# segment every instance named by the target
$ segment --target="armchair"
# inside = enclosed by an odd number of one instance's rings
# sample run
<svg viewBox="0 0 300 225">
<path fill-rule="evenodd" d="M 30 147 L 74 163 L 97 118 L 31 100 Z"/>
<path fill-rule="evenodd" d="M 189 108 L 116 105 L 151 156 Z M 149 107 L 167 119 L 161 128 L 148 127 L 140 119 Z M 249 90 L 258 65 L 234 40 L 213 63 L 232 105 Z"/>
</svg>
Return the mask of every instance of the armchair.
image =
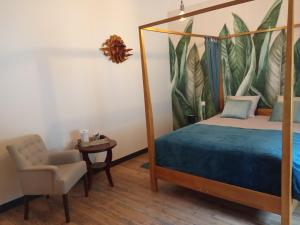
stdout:
<svg viewBox="0 0 300 225">
<path fill-rule="evenodd" d="M 80 153 L 76 150 L 68 150 L 68 151 L 52 153 L 47 151 L 46 147 L 40 136 L 36 135 L 28 135 L 21 138 L 14 144 L 7 146 L 8 151 L 10 155 L 15 162 L 17 171 L 24 196 L 24 219 L 27 220 L 29 212 L 29 202 L 28 197 L 31 195 L 62 195 L 65 213 L 66 223 L 70 222 L 70 219 L 68 203 L 68 192 L 82 177 L 84 180 L 84 184 L 85 196 L 88 197 L 87 178 L 86 174 L 87 172 L 86 163 L 80 159 Z"/>
</svg>

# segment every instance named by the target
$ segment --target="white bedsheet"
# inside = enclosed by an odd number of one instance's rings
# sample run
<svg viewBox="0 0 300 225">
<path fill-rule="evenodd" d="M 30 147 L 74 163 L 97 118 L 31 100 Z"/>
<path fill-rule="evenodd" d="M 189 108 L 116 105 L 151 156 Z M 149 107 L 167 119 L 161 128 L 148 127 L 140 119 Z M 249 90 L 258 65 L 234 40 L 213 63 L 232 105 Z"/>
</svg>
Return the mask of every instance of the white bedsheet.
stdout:
<svg viewBox="0 0 300 225">
<path fill-rule="evenodd" d="M 241 119 L 225 118 L 221 118 L 221 114 L 219 114 L 209 119 L 200 122 L 198 122 L 202 124 L 213 125 L 225 126 L 234 127 L 244 128 L 255 129 L 264 129 L 277 130 L 281 130 L 282 128 L 282 123 L 280 122 L 273 122 L 269 121 L 270 116 L 256 116 L 252 118 L 245 119 L 245 120 Z M 294 127 L 293 128 L 295 132 L 300 133 L 300 124 L 298 123 L 294 123 Z"/>
</svg>

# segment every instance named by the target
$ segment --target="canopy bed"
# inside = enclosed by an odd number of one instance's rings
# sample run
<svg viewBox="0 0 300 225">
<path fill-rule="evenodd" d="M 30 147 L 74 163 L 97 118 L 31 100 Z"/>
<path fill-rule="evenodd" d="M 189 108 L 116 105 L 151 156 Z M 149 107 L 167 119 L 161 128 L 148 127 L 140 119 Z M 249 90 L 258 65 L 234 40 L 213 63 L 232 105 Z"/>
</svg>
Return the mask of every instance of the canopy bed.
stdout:
<svg viewBox="0 0 300 225">
<path fill-rule="evenodd" d="M 288 0 L 288 22 L 286 26 L 229 35 L 220 37 L 161 29 L 155 26 L 186 18 L 232 6 L 249 2 L 254 0 L 235 0 L 199 10 L 140 26 L 139 31 L 145 107 L 147 127 L 147 136 L 149 156 L 151 187 L 153 191 L 158 191 L 157 180 L 161 179 L 217 197 L 281 215 L 281 225 L 291 225 L 293 210 L 296 202 L 294 198 L 300 200 L 300 175 L 294 167 L 300 166 L 300 156 L 298 152 L 294 156 L 297 161 L 296 165 L 293 164 L 293 148 L 300 148 L 300 134 L 293 135 L 293 89 L 294 83 L 293 79 L 294 28 L 300 26 L 300 24 L 294 24 L 294 0 Z M 210 37 L 218 40 L 258 33 L 263 33 L 287 29 L 287 41 L 283 114 L 283 122 L 270 125 L 265 116 L 271 115 L 272 109 L 258 109 L 256 113 L 258 117 L 245 124 L 232 125 L 232 120 L 222 120 L 217 116 L 206 121 L 177 130 L 155 140 L 152 107 L 148 77 L 146 54 L 144 39 L 144 31 L 149 31 L 177 35 L 189 36 L 203 38 Z M 222 173 L 222 164 L 227 162 L 238 162 L 230 168 Z M 219 98 L 221 109 L 224 105 L 223 85 L 220 85 Z M 226 140 L 236 138 L 242 143 L 236 144 Z M 251 169 L 242 166 L 246 162 L 251 165 Z M 255 131 L 244 129 L 250 124 Z M 267 130 L 260 124 L 265 124 L 272 129 Z M 195 164 L 207 167 L 201 170 Z M 169 149 L 167 158 L 165 149 Z M 201 133 L 201 138 L 194 134 Z M 267 141 L 269 148 L 264 147 Z M 242 179 L 246 176 L 252 179 Z M 222 79 L 222 70 L 219 77 Z M 230 130 L 226 125 L 230 124 Z M 210 136 L 213 132 L 215 137 Z M 222 147 L 219 146 L 222 141 Z"/>
</svg>

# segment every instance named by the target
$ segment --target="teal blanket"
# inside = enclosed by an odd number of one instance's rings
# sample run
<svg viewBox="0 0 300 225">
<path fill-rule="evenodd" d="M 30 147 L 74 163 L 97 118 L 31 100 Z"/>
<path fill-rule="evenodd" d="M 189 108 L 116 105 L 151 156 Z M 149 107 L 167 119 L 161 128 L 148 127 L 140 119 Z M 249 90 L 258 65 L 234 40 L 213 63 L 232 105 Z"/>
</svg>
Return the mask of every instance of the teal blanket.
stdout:
<svg viewBox="0 0 300 225">
<path fill-rule="evenodd" d="M 172 132 L 156 140 L 156 163 L 160 166 L 218 181 L 257 191 L 279 196 L 281 192 L 281 142 L 282 132 L 275 130 L 268 130 L 248 129 L 209 125 L 195 124 Z M 294 133 L 293 174 L 293 197 L 300 201 L 300 134 Z"/>
</svg>

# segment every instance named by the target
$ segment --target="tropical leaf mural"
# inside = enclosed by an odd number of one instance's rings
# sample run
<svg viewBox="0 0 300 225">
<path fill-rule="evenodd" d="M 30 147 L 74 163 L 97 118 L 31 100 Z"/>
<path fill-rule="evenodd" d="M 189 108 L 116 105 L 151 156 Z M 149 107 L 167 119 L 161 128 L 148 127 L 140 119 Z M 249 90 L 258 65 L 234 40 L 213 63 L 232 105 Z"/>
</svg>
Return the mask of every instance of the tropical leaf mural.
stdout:
<svg viewBox="0 0 300 225">
<path fill-rule="evenodd" d="M 249 61 L 249 69 L 246 70 L 246 74 L 241 82 L 241 83 L 236 93 L 237 96 L 240 96 L 249 95 L 250 91 L 253 81 L 255 78 L 255 74 L 256 62 L 255 57 L 256 53 L 255 48 L 252 48 L 250 57 L 246 60 Z M 247 63 L 248 65 L 248 62 Z"/>
<path fill-rule="evenodd" d="M 268 61 L 268 72 L 266 73 L 265 86 L 265 94 L 266 100 L 271 104 L 269 105 L 274 105 L 277 95 L 281 95 L 283 94 L 284 84 L 285 64 L 286 46 L 286 36 L 285 31 L 282 31 L 276 38 L 270 50 Z"/>
<path fill-rule="evenodd" d="M 169 37 L 169 47 L 170 67 L 172 90 L 173 128 L 177 129 L 189 124 L 188 123 L 188 116 L 194 116 L 198 122 L 199 121 L 211 116 L 215 114 L 213 104 L 211 98 L 209 87 L 208 75 L 206 66 L 205 53 L 201 56 L 195 43 L 188 52 L 188 48 L 190 43 L 190 37 L 184 36 L 179 41 L 175 48 L 171 39 Z M 193 20 L 189 20 L 184 31 L 191 34 L 193 25 Z M 202 102 L 205 102 L 205 106 L 202 106 Z"/>
<path fill-rule="evenodd" d="M 272 108 L 278 95 L 283 95 L 284 83 L 286 48 L 286 35 L 284 30 L 277 35 L 271 43 L 273 32 L 259 33 L 252 36 L 248 35 L 237 37 L 233 39 L 223 39 L 221 42 L 221 52 L 223 77 L 224 97 L 231 95 L 261 95 L 261 100 L 258 107 L 267 108 Z M 257 30 L 272 28 L 276 27 L 282 3 L 282 0 L 275 0 L 274 4 L 270 8 Z M 300 97 L 300 38 L 295 45 L 295 95 Z M 233 13 L 234 23 L 234 33 L 247 32 L 248 30 L 246 23 L 237 15 Z M 226 36 L 230 34 L 225 24 L 219 35 Z"/>
<path fill-rule="evenodd" d="M 282 0 L 275 0 L 274 4 L 272 5 L 270 9 L 267 13 L 259 27 L 258 26 L 257 30 L 261 30 L 271 28 L 276 26 L 280 12 L 281 7 L 282 3 Z M 263 43 L 267 34 L 268 33 L 258 33 L 253 36 L 254 45 L 256 50 L 256 61 L 258 62 L 260 58 L 260 54 Z"/>
<path fill-rule="evenodd" d="M 234 48 L 235 54 L 235 60 L 233 61 L 236 66 L 235 68 L 232 72 L 237 84 L 241 84 L 246 75 L 247 74 L 251 64 L 251 62 L 254 63 L 251 57 L 250 57 L 253 51 L 252 48 L 252 41 L 250 36 L 240 36 L 235 39 L 235 44 Z M 234 29 L 235 33 L 238 33 L 249 32 L 249 30 L 244 22 L 238 15 L 234 14 L 233 13 L 234 21 Z"/>
<path fill-rule="evenodd" d="M 284 30 L 279 33 L 269 32 L 240 36 L 235 38 L 223 39 L 220 42 L 224 97 L 235 95 L 261 95 L 261 100 L 258 107 L 268 108 L 272 108 L 276 100 L 277 95 L 282 95 L 284 90 L 284 83 L 286 48 L 286 35 Z M 173 124 L 175 130 L 188 124 L 187 116 L 194 115 L 197 121 L 208 118 L 216 114 L 215 108 L 212 100 L 209 82 L 209 76 L 206 53 L 200 54 L 196 44 L 191 42 L 190 36 L 183 36 L 175 47 L 171 39 L 169 39 L 170 68 L 172 88 Z M 275 0 L 257 30 L 272 28 L 276 26 L 282 4 L 282 0 Z M 295 95 L 300 97 L 300 38 L 295 44 Z M 234 33 L 249 32 L 247 25 L 238 14 L 233 14 L 233 27 Z M 225 23 L 219 35 L 221 37 L 230 35 L 228 27 Z M 191 33 L 193 28 L 193 20 L 188 21 L 184 32 Z"/>
<path fill-rule="evenodd" d="M 234 44 L 232 40 L 230 39 L 225 39 L 221 41 L 221 51 L 223 78 L 223 88 L 225 96 L 229 96 L 233 95 L 233 92 L 235 94 L 239 87 L 240 82 L 236 78 L 233 74 L 236 70 L 235 57 L 236 59 L 235 53 Z M 225 24 L 219 35 L 222 36 L 227 36 L 229 35 L 229 31 L 226 25 L 227 24 Z"/>
<path fill-rule="evenodd" d="M 299 97 L 300 95 L 300 40 L 299 38 L 295 45 L 294 52 L 295 61 L 294 59 L 295 68 L 295 87 L 294 91 L 296 96 Z"/>
<path fill-rule="evenodd" d="M 187 63 L 186 68 L 187 66 L 186 80 L 185 85 L 186 83 L 185 94 L 188 101 L 188 102 L 192 109 L 192 114 L 197 116 L 198 118 L 202 120 L 203 116 L 201 107 L 197 107 L 202 104 L 201 103 L 201 97 L 204 85 L 204 73 L 201 65 L 199 53 L 197 48 L 195 44 L 194 44 L 190 51 L 188 56 L 187 59 Z"/>
</svg>

